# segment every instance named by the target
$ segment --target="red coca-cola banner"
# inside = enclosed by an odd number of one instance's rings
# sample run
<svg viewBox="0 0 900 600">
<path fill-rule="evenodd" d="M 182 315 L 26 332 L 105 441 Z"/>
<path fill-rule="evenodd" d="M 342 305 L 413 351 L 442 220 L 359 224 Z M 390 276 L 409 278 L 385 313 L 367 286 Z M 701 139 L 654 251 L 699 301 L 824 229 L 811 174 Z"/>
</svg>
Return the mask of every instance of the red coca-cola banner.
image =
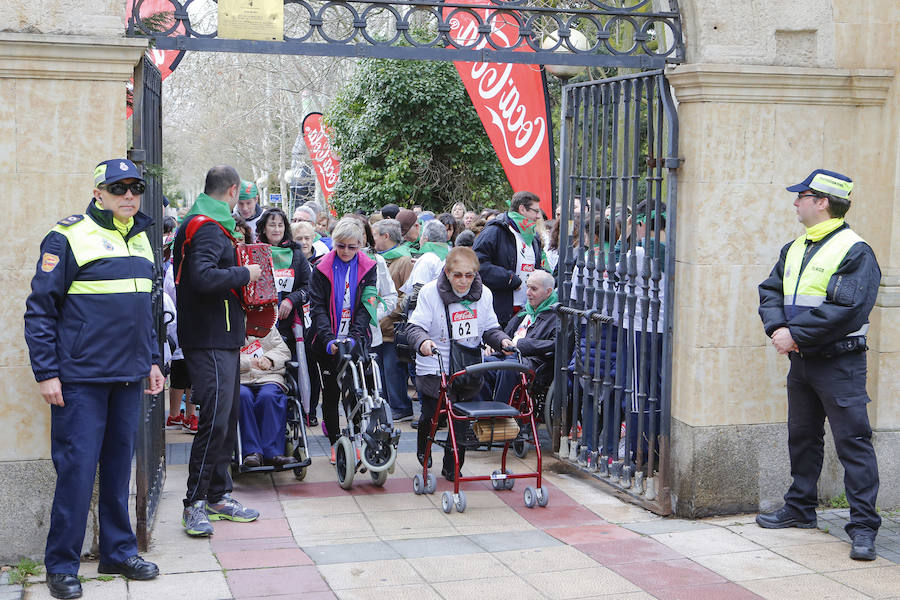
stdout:
<svg viewBox="0 0 900 600">
<path fill-rule="evenodd" d="M 543 76 L 539 65 L 523 64 L 454 62 L 456 67 L 514 191 L 530 191 L 538 195 L 545 213 L 552 216 L 552 185 L 551 136 Z M 488 43 L 486 38 L 476 44 L 479 22 L 470 12 L 452 8 L 443 8 L 444 16 L 450 18 L 451 36 L 457 45 L 482 50 Z M 489 9 L 475 10 L 484 23 L 491 25 L 491 42 L 499 48 L 513 47 L 519 37 L 519 28 L 515 18 L 508 13 L 500 14 Z M 483 4 L 485 0 L 454 0 L 455 4 Z M 522 52 L 534 52 L 526 45 L 515 49 Z"/>
<path fill-rule="evenodd" d="M 164 26 L 167 30 L 175 22 L 173 17 L 175 8 L 170 0 L 128 0 L 126 7 L 128 20 L 132 18 L 134 6 L 138 5 L 138 13 L 143 19 L 155 15 L 159 15 L 158 19 L 167 21 Z M 184 54 L 184 50 L 162 50 L 149 47 L 146 53 L 160 71 L 162 80 L 166 79 L 175 69 L 182 59 Z M 172 33 L 183 33 L 184 29 L 183 24 L 179 23 Z M 133 110 L 131 106 L 126 107 L 126 118 L 131 116 Z M 132 80 L 129 86 L 134 86 Z"/>
<path fill-rule="evenodd" d="M 305 117 L 302 123 L 303 135 L 324 197 L 330 208 L 330 199 L 334 192 L 339 179 L 340 167 L 340 160 L 331 147 L 327 131 L 322 120 L 322 114 L 318 112 L 312 112 Z"/>
</svg>

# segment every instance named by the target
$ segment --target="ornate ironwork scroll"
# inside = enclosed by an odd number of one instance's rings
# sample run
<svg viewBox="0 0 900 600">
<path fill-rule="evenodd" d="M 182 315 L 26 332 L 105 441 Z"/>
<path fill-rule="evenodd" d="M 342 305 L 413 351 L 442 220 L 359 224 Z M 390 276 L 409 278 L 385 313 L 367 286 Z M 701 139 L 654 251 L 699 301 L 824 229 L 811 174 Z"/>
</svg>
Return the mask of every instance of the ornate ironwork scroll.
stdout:
<svg viewBox="0 0 900 600">
<path fill-rule="evenodd" d="M 677 0 L 529 0 L 464 2 L 425 0 L 331 0 L 284 0 L 284 41 L 264 41 L 218 38 L 216 0 L 171 0 L 171 12 L 150 14 L 144 0 L 136 0 L 128 22 L 128 37 L 149 37 L 156 48 L 168 50 L 196 50 L 255 53 L 523 63 L 621 67 L 651 69 L 684 61 L 684 46 Z M 462 40 L 451 36 L 452 24 L 466 14 L 477 22 L 477 32 Z M 502 46 L 492 39 L 491 32 L 511 22 L 517 26 L 519 37 Z M 654 10 L 654 5 L 668 4 L 668 10 Z M 520 52 L 527 47 L 535 52 Z"/>
</svg>

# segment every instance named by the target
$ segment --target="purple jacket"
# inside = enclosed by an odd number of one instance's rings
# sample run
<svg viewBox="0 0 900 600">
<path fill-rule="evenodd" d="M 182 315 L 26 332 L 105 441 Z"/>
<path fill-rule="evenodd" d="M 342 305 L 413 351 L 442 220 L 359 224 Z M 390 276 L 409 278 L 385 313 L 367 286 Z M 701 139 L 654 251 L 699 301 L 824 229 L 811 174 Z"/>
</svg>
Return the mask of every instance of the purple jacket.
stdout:
<svg viewBox="0 0 900 600">
<path fill-rule="evenodd" d="M 314 267 L 310 289 L 310 315 L 312 322 L 312 346 L 326 354 L 328 346 L 336 339 L 340 319 L 334 309 L 334 290 L 333 265 L 336 258 L 336 251 L 330 251 Z M 367 286 L 377 286 L 376 262 L 360 251 L 357 255 L 358 262 L 355 298 L 351 311 L 351 319 L 349 336 L 360 343 L 369 341 L 370 314 L 362 307 L 362 291 Z"/>
</svg>

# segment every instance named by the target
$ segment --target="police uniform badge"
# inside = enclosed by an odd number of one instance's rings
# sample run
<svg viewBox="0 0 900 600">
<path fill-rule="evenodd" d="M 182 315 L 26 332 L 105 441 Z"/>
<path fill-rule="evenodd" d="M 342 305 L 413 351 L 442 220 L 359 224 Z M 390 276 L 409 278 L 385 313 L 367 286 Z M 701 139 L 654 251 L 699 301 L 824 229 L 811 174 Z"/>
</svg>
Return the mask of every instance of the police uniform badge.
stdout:
<svg viewBox="0 0 900 600">
<path fill-rule="evenodd" d="M 104 249 L 110 252 L 114 251 L 115 249 L 113 245 L 107 240 L 103 239 L 101 243 Z"/>
<path fill-rule="evenodd" d="M 54 254 L 45 252 L 42 256 L 41 266 L 41 270 L 46 273 L 49 273 L 53 271 L 57 265 L 59 261 L 59 256 Z"/>
<path fill-rule="evenodd" d="M 65 218 L 58 221 L 57 224 L 67 227 L 79 222 L 84 218 L 84 214 L 76 214 Z"/>
</svg>

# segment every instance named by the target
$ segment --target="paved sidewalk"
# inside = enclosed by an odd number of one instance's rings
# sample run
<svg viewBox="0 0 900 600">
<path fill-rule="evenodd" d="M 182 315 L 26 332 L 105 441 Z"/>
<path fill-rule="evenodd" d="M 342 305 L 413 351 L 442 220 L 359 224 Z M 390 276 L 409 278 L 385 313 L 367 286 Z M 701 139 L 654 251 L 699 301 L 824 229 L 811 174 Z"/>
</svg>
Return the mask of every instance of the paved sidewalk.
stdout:
<svg viewBox="0 0 900 600">
<path fill-rule="evenodd" d="M 521 493 L 527 482 L 518 481 L 513 491 L 495 492 L 485 483 L 466 484 L 467 511 L 445 515 L 439 508 L 441 491 L 451 486 L 440 478 L 436 495 L 415 496 L 410 480 L 418 465 L 412 450 L 400 453 L 397 469 L 383 488 L 374 487 L 368 476 L 359 476 L 349 492 L 340 489 L 326 457 L 315 457 L 304 482 L 297 482 L 290 473 L 246 475 L 236 480 L 234 497 L 260 510 L 264 517 L 251 524 L 215 523 L 216 533 L 211 539 L 189 539 L 180 527 L 181 501 L 186 474 L 185 465 L 170 465 L 152 549 L 144 557 L 158 563 L 163 575 L 151 582 L 98 579 L 95 563 L 83 563 L 85 599 L 167 599 L 205 600 L 266 598 L 343 599 L 389 598 L 396 599 L 538 598 L 707 599 L 883 598 L 900 597 L 900 566 L 882 558 L 870 563 L 849 560 L 849 545 L 822 530 L 762 530 L 753 523 L 754 514 L 694 521 L 661 518 L 615 498 L 600 485 L 576 476 L 545 472 L 551 500 L 547 508 L 525 509 Z M 469 452 L 465 472 L 489 473 L 499 461 L 499 453 Z M 24 595 L 29 600 L 50 598 L 45 586 L 37 578 Z M 521 472 L 533 467 L 533 461 L 511 458 L 511 469 Z M 404 424 L 403 442 L 414 439 L 412 431 Z"/>
</svg>

